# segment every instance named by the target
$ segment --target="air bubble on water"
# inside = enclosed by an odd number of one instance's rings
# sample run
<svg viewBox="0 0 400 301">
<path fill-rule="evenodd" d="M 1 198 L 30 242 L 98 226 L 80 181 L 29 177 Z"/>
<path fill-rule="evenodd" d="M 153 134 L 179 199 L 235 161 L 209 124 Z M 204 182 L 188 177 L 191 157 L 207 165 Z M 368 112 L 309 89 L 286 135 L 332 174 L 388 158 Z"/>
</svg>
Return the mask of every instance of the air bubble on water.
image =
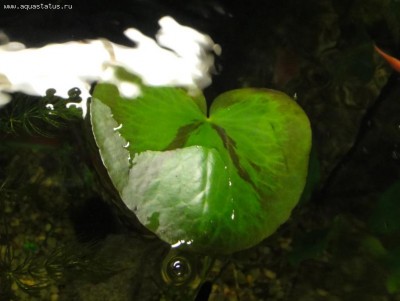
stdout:
<svg viewBox="0 0 400 301">
<path fill-rule="evenodd" d="M 49 88 L 51 89 L 47 89 L 46 92 L 46 96 L 48 97 L 52 97 L 56 94 L 56 90 L 53 88 Z"/>
<path fill-rule="evenodd" d="M 171 270 L 175 275 L 176 277 L 180 277 L 184 275 L 186 271 L 185 263 L 178 259 L 173 261 L 170 266 Z"/>
<path fill-rule="evenodd" d="M 171 284 L 175 286 L 180 286 L 188 283 L 188 281 L 192 280 L 195 272 L 190 261 L 187 256 L 184 256 L 182 252 L 178 250 L 171 249 L 164 259 L 162 265 L 161 273 L 164 280 L 167 284 Z"/>
<path fill-rule="evenodd" d="M 169 263 L 167 267 L 167 272 L 172 281 L 175 285 L 180 285 L 184 283 L 190 278 L 191 274 L 191 268 L 190 264 L 187 260 L 187 259 L 182 257 L 178 257 L 176 258 L 172 258 Z"/>
<path fill-rule="evenodd" d="M 81 92 L 81 90 L 80 89 L 75 87 L 75 88 L 70 89 L 68 92 L 68 96 L 71 98 L 76 98 L 80 96 Z"/>
</svg>

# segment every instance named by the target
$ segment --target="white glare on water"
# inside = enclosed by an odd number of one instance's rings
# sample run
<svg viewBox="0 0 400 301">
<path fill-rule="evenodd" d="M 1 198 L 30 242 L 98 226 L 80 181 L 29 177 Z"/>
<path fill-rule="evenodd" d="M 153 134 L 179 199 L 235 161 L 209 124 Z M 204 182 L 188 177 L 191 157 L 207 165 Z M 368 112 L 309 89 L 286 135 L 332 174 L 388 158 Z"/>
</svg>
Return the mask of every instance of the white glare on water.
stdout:
<svg viewBox="0 0 400 301">
<path fill-rule="evenodd" d="M 6 92 L 22 92 L 30 95 L 44 96 L 47 89 L 54 88 L 58 96 L 68 98 L 68 91 L 75 87 L 81 89 L 82 104 L 70 103 L 81 108 L 86 115 L 86 102 L 89 95 L 90 84 L 94 82 L 113 82 L 119 89 L 122 97 L 134 97 L 140 94 L 140 89 L 133 84 L 116 80 L 113 74 L 113 67 L 119 66 L 139 76 L 145 84 L 157 86 L 183 86 L 193 93 L 206 87 L 211 83 L 210 73 L 214 65 L 214 53 L 219 54 L 220 50 L 219 46 L 213 42 L 211 38 L 189 27 L 180 25 L 172 17 L 164 17 L 159 20 L 161 28 L 156 36 L 156 40 L 146 36 L 136 29 L 130 28 L 123 33 L 138 45 L 134 48 L 116 44 L 104 39 L 81 41 L 75 41 L 59 44 L 50 44 L 40 48 L 25 48 L 23 44 L 16 42 L 10 42 L 0 47 L 0 107 L 10 101 L 10 96 Z"/>
</svg>

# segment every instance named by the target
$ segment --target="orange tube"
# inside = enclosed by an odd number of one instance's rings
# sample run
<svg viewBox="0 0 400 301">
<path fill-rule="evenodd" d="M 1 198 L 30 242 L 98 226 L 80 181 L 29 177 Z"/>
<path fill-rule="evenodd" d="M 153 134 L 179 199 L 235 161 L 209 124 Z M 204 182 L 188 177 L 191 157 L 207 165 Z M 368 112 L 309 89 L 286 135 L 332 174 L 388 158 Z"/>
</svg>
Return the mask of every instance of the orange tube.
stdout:
<svg viewBox="0 0 400 301">
<path fill-rule="evenodd" d="M 386 60 L 395 71 L 400 72 L 400 60 L 395 58 L 396 57 L 391 56 L 383 51 L 375 45 L 374 46 L 375 50 Z"/>
</svg>

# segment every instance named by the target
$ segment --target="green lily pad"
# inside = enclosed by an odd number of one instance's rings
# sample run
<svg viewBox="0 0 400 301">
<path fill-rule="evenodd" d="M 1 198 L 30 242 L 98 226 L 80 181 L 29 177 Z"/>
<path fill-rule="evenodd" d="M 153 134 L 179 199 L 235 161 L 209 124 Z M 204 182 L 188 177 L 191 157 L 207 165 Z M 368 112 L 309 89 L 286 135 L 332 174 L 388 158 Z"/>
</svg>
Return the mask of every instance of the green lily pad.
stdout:
<svg viewBox="0 0 400 301">
<path fill-rule="evenodd" d="M 148 87 L 136 82 L 141 88 L 141 95 L 133 99 L 121 97 L 118 90 L 113 84 L 100 84 L 96 87 L 91 105 L 91 119 L 93 131 L 103 162 L 126 207 L 134 212 L 142 224 L 165 241 L 176 247 L 186 247 L 197 252 L 230 253 L 253 246 L 271 234 L 288 219 L 291 211 L 299 199 L 305 184 L 311 141 L 311 132 L 308 118 L 295 101 L 281 92 L 263 89 L 242 89 L 225 92 L 214 100 L 207 117 L 204 96 L 191 97 L 183 89 L 168 87 Z"/>
</svg>

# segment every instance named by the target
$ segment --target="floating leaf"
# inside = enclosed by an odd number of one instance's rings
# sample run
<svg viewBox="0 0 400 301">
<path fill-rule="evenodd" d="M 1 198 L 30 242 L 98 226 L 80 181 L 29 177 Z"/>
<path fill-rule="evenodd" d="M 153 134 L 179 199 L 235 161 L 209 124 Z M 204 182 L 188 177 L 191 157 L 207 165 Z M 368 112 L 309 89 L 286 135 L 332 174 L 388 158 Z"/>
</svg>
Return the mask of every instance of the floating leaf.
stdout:
<svg viewBox="0 0 400 301">
<path fill-rule="evenodd" d="M 110 84 L 100 84 L 96 87 L 91 105 L 91 119 L 94 135 L 104 164 L 125 205 L 136 214 L 141 223 L 165 241 L 174 246 L 186 246 L 195 251 L 222 253 L 229 253 L 253 246 L 274 232 L 278 226 L 288 219 L 291 211 L 299 199 L 305 183 L 311 140 L 309 121 L 299 106 L 284 93 L 263 89 L 240 89 L 227 92 L 217 97 L 210 109 L 209 117 L 205 112 L 206 104 L 203 96 L 191 97 L 183 89 L 168 87 L 147 87 L 137 82 L 141 90 L 141 95 L 133 99 L 121 97 L 117 88 Z"/>
</svg>

